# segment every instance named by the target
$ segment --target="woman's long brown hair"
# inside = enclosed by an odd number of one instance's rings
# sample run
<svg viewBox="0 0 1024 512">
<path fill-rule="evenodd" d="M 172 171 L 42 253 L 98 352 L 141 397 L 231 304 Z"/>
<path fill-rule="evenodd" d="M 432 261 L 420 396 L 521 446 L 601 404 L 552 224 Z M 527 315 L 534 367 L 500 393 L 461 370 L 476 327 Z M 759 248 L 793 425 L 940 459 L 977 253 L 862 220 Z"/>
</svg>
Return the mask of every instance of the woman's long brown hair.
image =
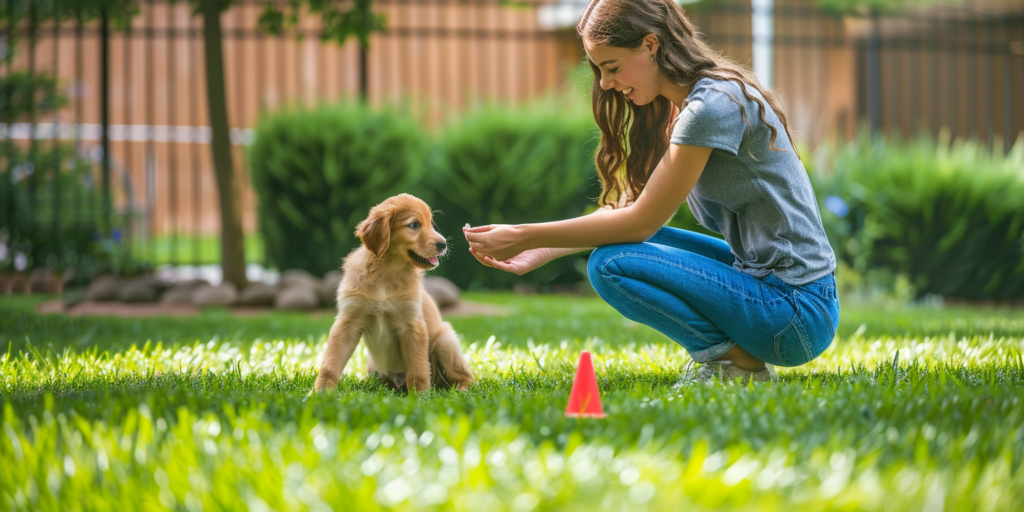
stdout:
<svg viewBox="0 0 1024 512">
<path fill-rule="evenodd" d="M 580 36 L 591 43 L 638 50 L 647 34 L 654 34 L 660 43 L 655 58 L 661 71 L 675 84 L 689 88 L 702 78 L 736 81 L 746 97 L 759 105 L 760 120 L 772 130 L 769 146 L 773 151 L 785 151 L 775 146 L 777 129 L 766 121 L 764 103 L 747 91 L 747 86 L 756 89 L 780 119 L 791 143 L 787 120 L 776 97 L 770 89 L 763 88 L 752 72 L 724 57 L 701 40 L 681 7 L 672 0 L 591 0 L 578 21 L 577 30 Z M 595 159 L 603 188 L 599 201 L 601 205 L 622 205 L 638 197 L 669 145 L 668 124 L 674 108 L 667 98 L 660 96 L 648 105 L 638 106 L 628 101 L 621 92 L 600 87 L 601 71 L 595 63 L 590 61 L 594 76 L 592 91 L 592 106 L 596 123 L 603 133 Z M 740 104 L 741 115 L 749 127 L 744 105 Z"/>
</svg>

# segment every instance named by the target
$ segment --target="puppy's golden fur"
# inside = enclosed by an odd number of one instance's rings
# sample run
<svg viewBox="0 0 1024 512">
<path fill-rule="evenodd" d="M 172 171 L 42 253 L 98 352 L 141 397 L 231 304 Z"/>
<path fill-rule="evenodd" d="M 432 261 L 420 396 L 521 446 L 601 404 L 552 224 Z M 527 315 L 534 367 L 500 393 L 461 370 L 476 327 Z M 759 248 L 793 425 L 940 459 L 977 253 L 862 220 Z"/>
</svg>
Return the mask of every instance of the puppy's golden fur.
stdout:
<svg viewBox="0 0 1024 512">
<path fill-rule="evenodd" d="M 338 313 L 330 332 L 313 391 L 334 390 L 346 365 L 362 336 L 369 353 L 368 374 L 377 375 L 394 388 L 423 391 L 434 385 L 440 387 L 454 387 L 464 391 L 475 379 L 462 355 L 455 332 L 449 323 L 442 321 L 437 305 L 423 287 L 424 271 L 435 267 L 448 248 L 444 238 L 433 229 L 431 210 L 425 202 L 409 194 L 401 194 L 390 198 L 371 209 L 368 218 L 359 224 L 356 233 L 364 244 L 346 256 L 343 266 L 344 275 L 337 292 Z"/>
</svg>

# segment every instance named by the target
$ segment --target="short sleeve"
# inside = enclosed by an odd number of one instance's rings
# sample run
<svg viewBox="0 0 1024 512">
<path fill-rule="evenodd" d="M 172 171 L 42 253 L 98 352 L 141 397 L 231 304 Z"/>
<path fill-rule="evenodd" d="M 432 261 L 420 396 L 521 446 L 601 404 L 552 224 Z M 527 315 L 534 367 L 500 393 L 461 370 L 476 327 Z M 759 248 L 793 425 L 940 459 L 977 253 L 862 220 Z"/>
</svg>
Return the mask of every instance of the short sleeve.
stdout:
<svg viewBox="0 0 1024 512">
<path fill-rule="evenodd" d="M 726 81 L 716 82 L 701 80 L 695 85 L 695 89 L 688 98 L 688 102 L 677 118 L 670 139 L 670 143 L 718 148 L 737 156 L 747 126 L 744 121 L 738 101 L 744 101 L 745 97 L 735 83 Z"/>
</svg>

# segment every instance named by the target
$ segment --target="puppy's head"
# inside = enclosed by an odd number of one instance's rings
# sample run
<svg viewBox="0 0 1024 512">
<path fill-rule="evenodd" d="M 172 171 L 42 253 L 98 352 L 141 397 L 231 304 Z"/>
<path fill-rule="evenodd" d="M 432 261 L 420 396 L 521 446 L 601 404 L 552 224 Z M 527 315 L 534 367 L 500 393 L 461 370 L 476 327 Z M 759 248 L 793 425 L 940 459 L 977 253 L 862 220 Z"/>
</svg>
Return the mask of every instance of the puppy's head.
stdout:
<svg viewBox="0 0 1024 512">
<path fill-rule="evenodd" d="M 409 194 L 399 194 L 388 199 L 371 209 L 368 218 L 357 225 L 356 232 L 365 247 L 377 258 L 390 257 L 397 257 L 421 269 L 432 269 L 439 264 L 438 257 L 444 255 L 447 249 L 446 239 L 433 229 L 431 210 L 425 202 Z"/>
</svg>

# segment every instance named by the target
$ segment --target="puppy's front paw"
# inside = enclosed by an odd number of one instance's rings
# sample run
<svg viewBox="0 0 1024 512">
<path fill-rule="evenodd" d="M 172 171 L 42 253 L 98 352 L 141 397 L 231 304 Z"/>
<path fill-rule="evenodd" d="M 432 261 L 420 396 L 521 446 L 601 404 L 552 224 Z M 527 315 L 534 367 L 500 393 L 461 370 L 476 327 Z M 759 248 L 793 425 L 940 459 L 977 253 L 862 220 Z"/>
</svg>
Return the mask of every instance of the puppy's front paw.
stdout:
<svg viewBox="0 0 1024 512">
<path fill-rule="evenodd" d="M 340 379 L 321 373 L 317 378 L 314 385 L 313 393 L 318 393 L 329 392 L 337 390 L 338 382 Z"/>
<path fill-rule="evenodd" d="M 307 393 L 306 398 L 311 398 L 318 395 L 323 396 L 329 393 L 327 390 L 317 390 L 314 388 Z"/>
<path fill-rule="evenodd" d="M 407 387 L 410 392 L 414 391 L 417 392 L 424 392 L 430 388 L 430 381 L 429 377 L 413 377 L 409 376 L 406 382 Z"/>
</svg>

